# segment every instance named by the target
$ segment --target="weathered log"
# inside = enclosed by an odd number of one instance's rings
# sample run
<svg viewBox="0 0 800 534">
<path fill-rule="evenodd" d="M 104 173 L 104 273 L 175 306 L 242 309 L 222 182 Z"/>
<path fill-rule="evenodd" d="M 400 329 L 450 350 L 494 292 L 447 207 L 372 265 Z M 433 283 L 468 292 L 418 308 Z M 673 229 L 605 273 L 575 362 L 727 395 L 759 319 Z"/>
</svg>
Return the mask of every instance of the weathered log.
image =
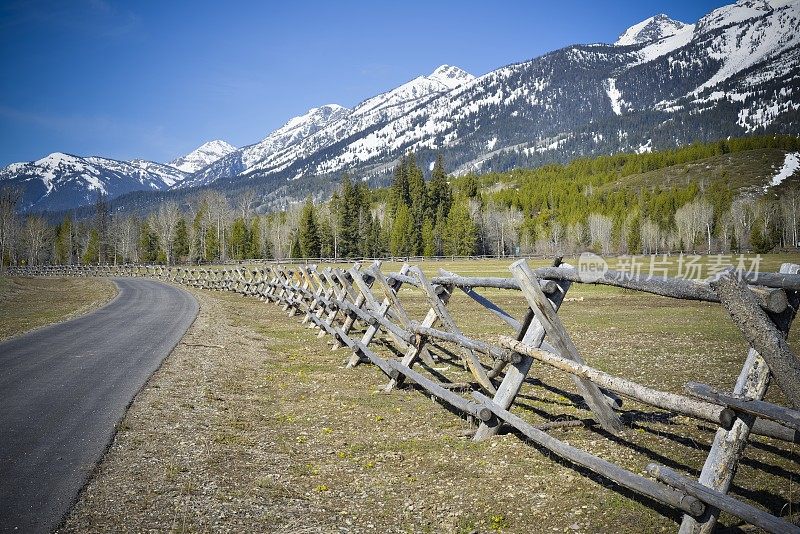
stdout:
<svg viewBox="0 0 800 534">
<path fill-rule="evenodd" d="M 533 363 L 533 358 L 524 355 L 520 362 L 511 365 L 506 372 L 505 376 L 493 400 L 505 410 L 510 407 L 517 395 Z M 529 307 L 521 324 L 521 328 L 517 333 L 517 339 L 534 346 L 541 346 L 544 340 L 545 332 L 544 328 L 532 310 Z M 500 428 L 500 423 L 494 419 L 480 425 L 474 436 L 474 440 L 478 441 L 486 439 L 496 434 Z M 572 282 L 560 281 L 556 283 L 558 290 L 549 296 L 549 302 L 554 311 L 558 310 Z M 555 259 L 553 265 L 557 267 L 561 264 L 561 257 Z M 493 372 L 499 373 L 502 368 L 498 366 Z"/>
<path fill-rule="evenodd" d="M 636 383 L 629 380 L 611 375 L 591 367 L 529 345 L 506 336 L 501 336 L 499 342 L 502 346 L 521 354 L 527 355 L 537 360 L 578 377 L 590 380 L 595 384 L 608 390 L 652 406 L 712 422 L 729 427 L 732 422 L 732 415 L 721 406 L 700 401 L 684 396 L 656 390 Z"/>
<path fill-rule="evenodd" d="M 516 363 L 520 359 L 519 355 L 515 355 L 509 351 L 501 349 L 490 344 L 479 340 L 475 340 L 461 334 L 444 331 L 432 328 L 424 327 L 416 323 L 412 323 L 409 328 L 414 333 L 438 339 L 452 343 L 468 349 L 483 353 L 497 360 Z"/>
<path fill-rule="evenodd" d="M 695 382 L 689 382 L 684 386 L 690 394 L 708 401 L 725 406 L 737 412 L 750 414 L 777 422 L 796 430 L 800 430 L 800 411 L 788 408 L 760 400 L 727 394 L 718 391 L 708 385 Z"/>
<path fill-rule="evenodd" d="M 795 291 L 800 291 L 800 274 L 794 273 L 786 273 L 782 272 L 776 273 L 748 272 L 743 273 L 743 278 L 750 284 L 774 288 L 780 288 Z"/>
<path fill-rule="evenodd" d="M 422 359 L 427 353 L 426 344 L 426 340 L 422 338 L 416 342 L 414 347 L 406 352 L 401 361 L 403 365 L 410 368 L 418 358 Z M 420 326 L 425 327 L 432 327 L 439 318 L 435 309 L 432 306 L 428 311 Z M 387 385 L 385 389 L 387 393 L 403 382 L 403 375 L 393 376 Z M 446 291 L 437 298 L 442 306 L 446 306 L 451 296 L 450 292 Z M 400 278 L 396 280 L 400 283 Z M 416 279 L 415 284 L 419 283 Z"/>
<path fill-rule="evenodd" d="M 572 268 L 556 267 L 542 267 L 534 270 L 534 274 L 539 278 L 554 280 L 562 280 L 590 284 L 605 285 L 640 291 L 663 296 L 687 300 L 696 300 L 710 302 L 720 302 L 719 298 L 715 292 L 708 283 L 685 279 L 666 277 L 650 277 L 638 276 L 624 272 L 609 270 L 601 274 L 594 272 L 586 272 Z M 760 306 L 765 308 L 774 313 L 781 313 L 786 308 L 776 309 L 770 308 L 780 304 L 782 299 L 769 296 L 762 291 L 755 294 Z"/>
<path fill-rule="evenodd" d="M 647 478 L 629 471 L 610 462 L 567 444 L 536 428 L 500 406 L 484 395 L 479 392 L 472 392 L 474 399 L 490 409 L 498 418 L 522 433 L 533 442 L 562 458 L 592 471 L 621 486 L 659 502 L 693 515 L 700 515 L 704 509 L 703 503 L 695 497 L 688 495 L 684 492 L 657 483 Z"/>
<path fill-rule="evenodd" d="M 340 269 L 334 269 L 334 274 L 339 281 L 344 292 L 352 299 L 354 308 L 352 307 L 347 307 L 351 313 L 347 314 L 342 327 L 343 332 L 348 333 L 352 327 L 356 318 L 356 314 L 352 310 L 361 308 L 366 300 L 364 296 L 357 293 L 351 286 L 350 281 Z M 335 339 L 333 348 L 335 349 L 341 346 Z M 343 298 L 342 303 L 348 302 Z M 356 267 L 360 268 L 360 264 L 356 264 Z"/>
<path fill-rule="evenodd" d="M 371 328 L 374 324 L 377 332 L 377 325 L 383 326 L 387 331 L 394 342 L 401 350 L 407 350 L 412 346 L 414 342 L 413 338 L 408 331 L 399 327 L 386 318 L 390 309 L 391 303 L 390 299 L 384 298 L 383 302 L 379 303 L 368 285 L 361 272 L 354 269 L 350 271 L 351 278 L 356 285 L 361 295 L 365 297 L 366 303 L 367 314 L 370 315 L 372 320 L 367 322 Z M 356 363 L 351 358 L 351 362 L 354 366 Z M 374 282 L 376 279 L 372 277 L 369 278 Z"/>
<path fill-rule="evenodd" d="M 515 277 L 520 283 L 522 291 L 531 308 L 559 353 L 580 364 L 585 364 L 583 360 L 550 302 L 541 290 L 536 277 L 524 259 L 511 264 L 510 269 Z M 586 379 L 574 377 L 575 384 L 579 392 L 603 428 L 611 433 L 619 433 L 624 429 L 621 420 L 608 404 L 603 394 L 595 384 Z"/>
<path fill-rule="evenodd" d="M 687 494 L 695 496 L 702 501 L 741 519 L 772 534 L 800 534 L 800 527 L 720 492 L 714 490 L 679 474 L 666 466 L 651 463 L 647 467 L 647 472 L 656 479 L 670 486 Z"/>
<path fill-rule="evenodd" d="M 796 408 L 800 408 L 800 361 L 790 348 L 784 336 L 776 327 L 774 323 L 759 306 L 745 282 L 738 277 L 735 271 L 729 270 L 720 274 L 710 285 L 716 292 L 735 323 L 748 342 L 767 362 L 775 380 L 789 400 Z"/>
<path fill-rule="evenodd" d="M 487 298 L 475 291 L 472 287 L 464 285 L 456 285 L 460 290 L 475 301 L 505 322 L 515 331 L 519 331 L 521 324 L 507 312 Z M 441 277 L 456 278 L 456 275 L 443 269 L 439 270 Z M 547 281 L 554 285 L 553 282 Z"/>
</svg>

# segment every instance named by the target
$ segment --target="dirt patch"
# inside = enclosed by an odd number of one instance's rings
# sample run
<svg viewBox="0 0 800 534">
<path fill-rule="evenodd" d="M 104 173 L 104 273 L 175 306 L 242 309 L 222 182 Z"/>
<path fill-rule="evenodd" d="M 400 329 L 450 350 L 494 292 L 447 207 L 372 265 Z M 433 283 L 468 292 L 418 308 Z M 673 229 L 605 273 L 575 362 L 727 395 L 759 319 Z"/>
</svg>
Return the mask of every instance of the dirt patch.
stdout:
<svg viewBox="0 0 800 534">
<path fill-rule="evenodd" d="M 194 291 L 201 304 L 201 313 L 185 337 L 133 402 L 105 459 L 64 526 L 63 532 L 173 530 L 177 531 L 362 532 L 504 532 L 674 531 L 680 516 L 615 488 L 613 484 L 562 462 L 509 434 L 476 444 L 462 435 L 476 427 L 410 387 L 387 395 L 377 392 L 387 379 L 372 365 L 345 370 L 346 350 L 332 352 L 326 342 L 272 305 L 234 294 Z M 625 405 L 635 422 L 621 437 L 611 437 L 595 427 L 553 430 L 554 436 L 640 473 L 651 460 L 697 476 L 714 433 L 712 427 L 650 411 L 631 403 Z M 735 482 L 734 493 L 778 512 L 789 501 L 797 505 L 796 485 L 798 456 L 796 447 L 758 438 L 748 451 Z M 580 310 L 592 299 L 610 299 L 605 309 L 636 317 L 644 304 L 614 294 L 589 292 L 575 315 L 564 315 L 578 345 L 606 355 L 600 366 L 637 379 L 643 371 L 642 360 L 625 349 L 624 329 L 609 328 L 606 317 L 581 316 Z M 726 363 L 705 353 L 682 370 L 671 356 L 694 346 L 689 334 L 671 327 L 670 317 L 705 316 L 708 310 L 680 302 L 681 309 L 671 311 L 645 333 L 647 369 L 663 367 L 684 377 Z M 524 387 L 516 413 L 534 422 L 590 415 L 574 403 L 573 387 L 566 377 L 537 365 L 534 379 Z M 439 349 L 437 366 L 424 372 L 444 374 L 456 382 L 469 378 L 449 351 Z M 465 299 L 453 300 L 457 316 L 477 330 L 491 329 Z M 704 348 L 740 350 L 733 331 Z M 417 317 L 425 308 L 412 302 L 408 309 Z M 663 344 L 663 339 L 678 340 L 677 346 Z M 660 380 L 651 374 L 645 382 Z"/>
</svg>

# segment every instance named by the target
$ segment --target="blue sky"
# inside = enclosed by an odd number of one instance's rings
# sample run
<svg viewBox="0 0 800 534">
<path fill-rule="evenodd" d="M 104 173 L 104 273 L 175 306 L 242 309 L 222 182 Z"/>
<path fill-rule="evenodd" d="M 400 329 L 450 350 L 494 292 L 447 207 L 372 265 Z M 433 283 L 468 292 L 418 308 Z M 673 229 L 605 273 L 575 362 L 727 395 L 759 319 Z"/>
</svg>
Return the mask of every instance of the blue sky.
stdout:
<svg viewBox="0 0 800 534">
<path fill-rule="evenodd" d="M 258 141 L 289 118 L 321 104 L 337 103 L 348 107 L 446 63 L 456 65 L 476 75 L 574 43 L 611 42 L 630 25 L 660 12 L 689 23 L 727 1 L 506 1 L 301 2 L 190 2 L 83 0 L 59 2 L 3 0 L 0 9 L 0 165 L 37 159 L 53 151 L 127 159 L 137 157 L 166 162 L 211 139 L 220 138 L 238 146 Z"/>
</svg>

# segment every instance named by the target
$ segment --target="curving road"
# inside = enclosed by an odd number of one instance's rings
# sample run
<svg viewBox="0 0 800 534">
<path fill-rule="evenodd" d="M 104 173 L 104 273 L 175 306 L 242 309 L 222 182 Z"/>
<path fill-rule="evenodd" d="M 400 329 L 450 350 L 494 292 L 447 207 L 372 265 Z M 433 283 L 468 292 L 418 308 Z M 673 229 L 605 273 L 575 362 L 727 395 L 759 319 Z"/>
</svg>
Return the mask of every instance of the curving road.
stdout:
<svg viewBox="0 0 800 534">
<path fill-rule="evenodd" d="M 0 532 L 49 532 L 56 528 L 69 510 L 113 437 L 115 428 L 135 395 L 183 336 L 199 311 L 198 302 L 186 291 L 151 279 L 113 279 L 119 290 L 117 297 L 104 307 L 78 318 L 31 332 L 0 344 Z"/>
</svg>

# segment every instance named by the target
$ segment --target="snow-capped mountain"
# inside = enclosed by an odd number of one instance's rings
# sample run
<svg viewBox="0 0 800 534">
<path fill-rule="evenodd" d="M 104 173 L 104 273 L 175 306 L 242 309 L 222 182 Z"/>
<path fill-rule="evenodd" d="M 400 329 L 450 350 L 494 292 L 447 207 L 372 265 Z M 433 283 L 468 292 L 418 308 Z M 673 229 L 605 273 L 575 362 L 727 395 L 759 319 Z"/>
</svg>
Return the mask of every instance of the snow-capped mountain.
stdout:
<svg viewBox="0 0 800 534">
<path fill-rule="evenodd" d="M 208 184 L 220 179 L 267 169 L 282 168 L 296 159 L 301 154 L 312 154 L 350 137 L 357 136 L 375 125 L 399 117 L 433 97 L 445 94 L 473 80 L 474 76 L 455 66 L 442 65 L 429 75 L 418 77 L 396 88 L 366 100 L 355 106 L 352 110 L 333 104 L 311 109 L 303 115 L 291 119 L 283 126 L 272 133 L 259 143 L 245 147 L 222 158 L 183 183 L 178 187 L 189 187 Z"/>
<path fill-rule="evenodd" d="M 800 0 L 744 0 L 709 13 L 695 25 L 675 21 L 664 15 L 656 15 L 626 30 L 615 44 L 575 45 L 491 72 L 479 78 L 464 77 L 462 82 L 438 94 L 414 89 L 426 85 L 433 76 L 423 77 L 357 105 L 348 116 L 327 126 L 308 138 L 274 153 L 240 173 L 240 179 L 275 182 L 350 171 L 367 177 L 383 175 L 400 155 L 411 149 L 427 164 L 440 151 L 463 172 L 567 160 L 581 155 L 646 150 L 761 131 L 800 133 L 798 118 L 800 79 Z M 388 102 L 398 102 L 396 111 Z M 418 97 L 406 101 L 405 94 Z"/>
<path fill-rule="evenodd" d="M 265 139 L 258 143 L 234 150 L 198 171 L 188 180 L 183 183 L 180 187 L 190 187 L 208 184 L 221 177 L 228 177 L 235 176 L 249 169 L 256 163 L 273 153 L 298 142 L 302 139 L 314 134 L 329 123 L 349 114 L 350 110 L 335 104 L 329 104 L 312 109 L 300 116 L 294 117 L 281 127 L 268 135 Z"/>
<path fill-rule="evenodd" d="M 690 33 L 693 29 L 694 25 L 686 24 L 682 22 L 676 21 L 663 14 L 658 14 L 628 28 L 617 40 L 614 44 L 620 46 L 624 46 L 656 42 L 684 31 L 689 27 Z"/>
<path fill-rule="evenodd" d="M 204 168 L 230 153 L 235 151 L 237 148 L 222 140 L 215 140 L 205 143 L 190 153 L 176 159 L 169 163 L 169 165 L 186 173 L 193 173 Z"/>
<path fill-rule="evenodd" d="M 20 187 L 22 194 L 21 207 L 25 210 L 38 211 L 67 209 L 94 202 L 100 193 L 113 198 L 132 191 L 165 190 L 186 178 L 187 174 L 170 166 L 141 160 L 127 162 L 97 157 L 82 157 L 56 152 L 36 161 L 12 164 L 0 171 L 0 186 Z"/>
<path fill-rule="evenodd" d="M 626 29 L 613 44 L 572 45 L 521 63 L 503 67 L 476 78 L 456 67 L 444 66 L 349 108 L 336 105 L 321 106 L 292 119 L 257 143 L 237 149 L 166 187 L 183 190 L 201 184 L 232 191 L 255 186 L 273 201 L 285 197 L 297 198 L 331 184 L 343 171 L 382 183 L 401 154 L 414 150 L 421 165 L 426 168 L 441 151 L 449 168 L 458 172 L 503 170 L 516 166 L 533 166 L 588 155 L 650 150 L 753 133 L 800 133 L 800 0 L 743 0 L 712 11 L 693 24 L 676 21 L 660 13 Z M 11 166 L 0 172 L 0 180 L 33 175 L 32 168 Z"/>
</svg>

